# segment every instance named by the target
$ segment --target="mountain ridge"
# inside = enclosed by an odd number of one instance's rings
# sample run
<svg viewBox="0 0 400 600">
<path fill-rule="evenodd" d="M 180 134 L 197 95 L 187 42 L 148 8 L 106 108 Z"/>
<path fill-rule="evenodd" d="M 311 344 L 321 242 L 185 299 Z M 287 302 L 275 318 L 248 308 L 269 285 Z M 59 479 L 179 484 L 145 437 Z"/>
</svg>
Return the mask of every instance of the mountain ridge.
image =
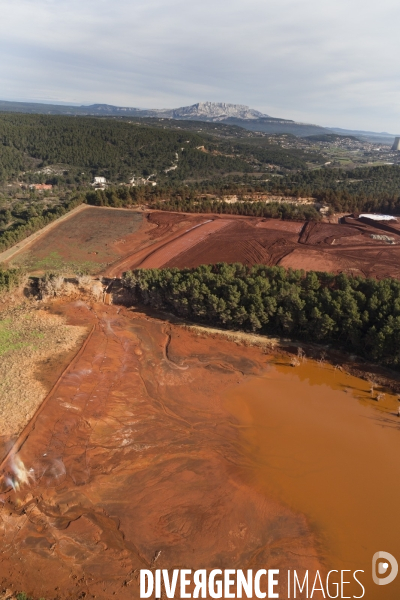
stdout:
<svg viewBox="0 0 400 600">
<path fill-rule="evenodd" d="M 122 107 L 106 104 L 99 104 L 75 106 L 47 104 L 28 102 L 0 101 L 0 112 L 17 112 L 35 114 L 46 114 L 84 116 L 107 116 L 145 118 L 158 118 L 225 123 L 238 126 L 248 130 L 271 134 L 291 134 L 299 137 L 327 133 L 337 133 L 343 135 L 353 134 L 376 143 L 392 144 L 396 134 L 383 133 L 326 127 L 313 124 L 302 123 L 287 119 L 272 117 L 245 105 L 219 102 L 199 102 L 195 104 L 172 109 L 147 109 L 131 107 Z"/>
</svg>

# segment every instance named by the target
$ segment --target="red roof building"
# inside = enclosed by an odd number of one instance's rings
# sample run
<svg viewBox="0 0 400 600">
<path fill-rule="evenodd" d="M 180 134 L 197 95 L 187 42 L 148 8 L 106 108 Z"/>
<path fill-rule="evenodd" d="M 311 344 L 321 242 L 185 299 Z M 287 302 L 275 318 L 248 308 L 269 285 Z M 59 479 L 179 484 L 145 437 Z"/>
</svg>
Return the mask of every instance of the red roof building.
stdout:
<svg viewBox="0 0 400 600">
<path fill-rule="evenodd" d="M 52 188 L 53 186 L 49 184 L 32 184 L 29 186 L 31 189 L 42 190 L 52 190 Z"/>
</svg>

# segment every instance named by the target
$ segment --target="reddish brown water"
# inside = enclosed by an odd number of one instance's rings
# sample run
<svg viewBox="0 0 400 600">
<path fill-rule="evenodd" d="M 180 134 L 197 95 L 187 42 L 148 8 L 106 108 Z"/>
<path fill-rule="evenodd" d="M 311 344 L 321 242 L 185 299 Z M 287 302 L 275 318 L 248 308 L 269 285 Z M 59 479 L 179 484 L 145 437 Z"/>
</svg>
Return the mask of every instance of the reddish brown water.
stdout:
<svg viewBox="0 0 400 600">
<path fill-rule="evenodd" d="M 379 402 L 372 399 L 367 382 L 337 371 L 327 365 L 321 367 L 312 361 L 295 368 L 282 364 L 276 364 L 262 377 L 253 378 L 225 396 L 227 405 L 242 427 L 243 451 L 252 459 L 254 469 L 244 475 L 252 484 L 269 496 L 284 502 L 289 507 L 306 515 L 320 542 L 320 552 L 328 569 L 364 569 L 362 578 L 368 599 L 399 599 L 400 576 L 391 585 L 377 586 L 372 583 L 371 570 L 373 553 L 383 550 L 392 553 L 400 563 L 400 420 L 397 416 L 398 402 L 396 397 L 388 395 Z M 360 595 L 360 587 L 355 587 L 353 592 Z"/>
<path fill-rule="evenodd" d="M 91 332 L 84 345 L 16 443 L 0 472 L 0 598 L 4 589 L 26 593 L 30 598 L 52 600 L 133 600 L 139 598 L 139 569 L 154 567 L 162 569 L 189 568 L 263 569 L 266 564 L 283 572 L 289 569 L 321 568 L 314 537 L 304 517 L 252 488 L 241 479 L 241 470 L 247 467 L 235 421 L 222 405 L 224 392 L 264 372 L 267 356 L 257 348 L 239 347 L 224 339 L 198 336 L 186 329 L 118 306 L 92 305 L 79 301 L 53 304 L 51 309 L 66 316 L 71 323 L 88 325 Z"/>
</svg>

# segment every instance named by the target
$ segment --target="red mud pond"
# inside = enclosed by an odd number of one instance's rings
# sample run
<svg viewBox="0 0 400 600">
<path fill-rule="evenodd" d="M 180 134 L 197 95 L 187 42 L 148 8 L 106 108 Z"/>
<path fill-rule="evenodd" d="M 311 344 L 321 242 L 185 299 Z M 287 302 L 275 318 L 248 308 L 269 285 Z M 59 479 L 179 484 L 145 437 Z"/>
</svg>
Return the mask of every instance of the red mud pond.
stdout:
<svg viewBox="0 0 400 600">
<path fill-rule="evenodd" d="M 398 513 L 400 472 L 397 399 L 387 394 L 381 402 L 371 399 L 368 383 L 311 361 L 293 369 L 256 348 L 237 345 L 220 337 L 204 337 L 176 325 L 119 307 L 78 303 L 53 305 L 53 310 L 65 315 L 72 324 L 87 324 L 90 332 L 85 344 L 2 465 L 0 516 L 0 589 L 24 591 L 36 599 L 139 598 L 138 576 L 140 569 L 207 568 L 305 570 L 325 572 L 331 569 L 365 570 L 366 599 L 398 599 L 399 583 L 377 588 L 371 581 L 371 556 L 380 549 L 400 557 Z M 283 585 L 280 598 L 288 597 Z M 321 591 L 312 596 L 322 598 Z"/>
</svg>

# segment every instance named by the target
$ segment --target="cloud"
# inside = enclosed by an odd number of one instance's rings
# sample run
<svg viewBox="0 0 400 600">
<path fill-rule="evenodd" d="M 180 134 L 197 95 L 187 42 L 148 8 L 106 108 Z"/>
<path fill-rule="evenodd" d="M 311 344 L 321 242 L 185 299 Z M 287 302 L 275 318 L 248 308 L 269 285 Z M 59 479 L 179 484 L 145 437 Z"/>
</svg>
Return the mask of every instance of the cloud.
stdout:
<svg viewBox="0 0 400 600">
<path fill-rule="evenodd" d="M 247 104 L 273 115 L 332 126 L 397 131 L 400 113 L 398 98 L 400 90 L 399 39 L 400 6 L 397 0 L 337 0 L 333 3 L 326 0 L 232 0 L 228 3 L 216 0 L 19 0 L 2 0 L 2 18 L 0 24 L 0 97 L 4 99 L 28 99 L 40 101 L 99 102 L 142 107 L 174 107 L 202 100 L 223 101 Z"/>
</svg>

